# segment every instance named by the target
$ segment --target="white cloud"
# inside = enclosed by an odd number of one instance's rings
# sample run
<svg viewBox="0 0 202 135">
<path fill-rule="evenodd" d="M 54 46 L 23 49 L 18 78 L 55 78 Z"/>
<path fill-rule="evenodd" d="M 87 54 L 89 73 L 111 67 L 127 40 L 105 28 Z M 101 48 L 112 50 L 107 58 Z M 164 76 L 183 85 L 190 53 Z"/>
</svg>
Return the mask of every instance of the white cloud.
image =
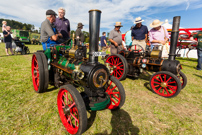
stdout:
<svg viewBox="0 0 202 135">
<path fill-rule="evenodd" d="M 77 23 L 81 22 L 85 25 L 83 30 L 88 31 L 89 17 L 88 11 L 91 9 L 99 9 L 102 11 L 101 18 L 101 29 L 111 30 L 116 21 L 121 21 L 123 25 L 128 27 L 122 28 L 123 32 L 132 25 L 136 17 L 141 16 L 145 20 L 144 24 L 148 25 L 152 22 L 155 17 L 151 16 L 157 13 L 162 13 L 169 12 L 172 10 L 185 10 L 193 8 L 192 5 L 200 2 L 200 0 L 163 0 L 159 1 L 155 0 L 100 0 L 54 0 L 56 1 L 48 0 L 7 0 L 0 3 L 0 15 L 4 18 L 13 19 L 24 23 L 28 23 L 33 24 L 37 27 L 40 27 L 41 22 L 45 19 L 45 13 L 47 9 L 52 9 L 57 12 L 58 7 L 64 7 L 66 10 L 66 16 L 70 21 L 72 30 L 75 30 L 77 26 Z M 175 6 L 179 7 L 174 9 L 171 7 L 177 7 Z M 202 6 L 197 6 L 200 8 Z M 165 20 L 160 20 L 163 21 Z"/>
</svg>

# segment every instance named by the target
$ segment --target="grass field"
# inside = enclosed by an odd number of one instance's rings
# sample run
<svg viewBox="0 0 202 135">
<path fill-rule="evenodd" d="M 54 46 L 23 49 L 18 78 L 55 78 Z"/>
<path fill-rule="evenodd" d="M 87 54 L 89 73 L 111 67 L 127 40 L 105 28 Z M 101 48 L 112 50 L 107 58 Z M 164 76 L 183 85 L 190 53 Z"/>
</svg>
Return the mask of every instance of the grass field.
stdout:
<svg viewBox="0 0 202 135">
<path fill-rule="evenodd" d="M 116 135 L 125 135 L 132 134 L 130 135 L 142 134 L 146 135 L 150 134 L 159 135 L 175 134 L 186 135 L 202 135 L 202 71 L 198 71 L 194 68 L 197 63 L 196 59 L 185 59 L 181 58 L 180 61 L 183 68 L 182 72 L 184 72 L 188 79 L 187 86 L 182 90 L 178 96 L 170 99 L 161 97 L 151 92 L 149 84 L 149 78 L 152 73 L 148 72 L 148 74 L 142 74 L 139 79 L 128 78 L 121 82 L 125 88 L 126 96 L 126 100 L 124 106 L 118 111 L 105 110 L 94 112 L 88 112 L 89 119 L 88 122 L 88 128 L 84 135 L 107 135 L 111 134 Z M 37 50 L 42 49 L 41 45 L 27 45 L 32 53 L 28 55 L 21 55 L 7 56 L 5 55 L 4 44 L 0 44 L 0 125 L 0 134 L 15 135 L 27 135 L 34 134 L 39 135 L 43 134 L 50 135 L 59 135 L 68 134 L 60 120 L 57 108 L 57 94 L 59 89 L 54 89 L 53 87 L 49 87 L 49 92 L 39 94 L 35 92 L 32 84 L 31 73 L 31 62 L 32 54 Z"/>
</svg>

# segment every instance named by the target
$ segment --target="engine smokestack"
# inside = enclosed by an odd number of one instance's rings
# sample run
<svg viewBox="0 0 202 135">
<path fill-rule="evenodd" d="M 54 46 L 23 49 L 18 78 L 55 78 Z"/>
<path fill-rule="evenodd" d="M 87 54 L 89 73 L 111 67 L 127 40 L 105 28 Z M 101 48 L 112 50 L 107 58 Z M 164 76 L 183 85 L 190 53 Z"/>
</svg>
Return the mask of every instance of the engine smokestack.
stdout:
<svg viewBox="0 0 202 135">
<path fill-rule="evenodd" d="M 101 11 L 96 9 L 91 9 L 93 10 L 89 10 L 89 63 L 97 63 L 98 61 L 98 56 L 93 56 L 93 52 L 98 52 L 98 48 L 99 36 L 100 25 Z"/>
<path fill-rule="evenodd" d="M 169 58 L 167 59 L 171 60 L 175 60 L 176 55 L 176 51 L 178 39 L 179 33 L 180 19 L 182 17 L 179 16 L 177 16 L 173 18 L 173 22 L 171 36 L 170 49 Z"/>
</svg>

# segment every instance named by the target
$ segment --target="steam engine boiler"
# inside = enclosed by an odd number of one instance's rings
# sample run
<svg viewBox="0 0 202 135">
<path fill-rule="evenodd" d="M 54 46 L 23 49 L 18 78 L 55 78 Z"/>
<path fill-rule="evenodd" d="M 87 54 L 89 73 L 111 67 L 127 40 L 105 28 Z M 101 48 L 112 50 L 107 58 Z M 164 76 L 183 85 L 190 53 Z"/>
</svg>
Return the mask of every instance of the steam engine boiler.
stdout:
<svg viewBox="0 0 202 135">
<path fill-rule="evenodd" d="M 67 131 L 71 134 L 82 134 L 86 130 L 87 122 L 87 115 L 86 110 L 90 110 L 94 111 L 101 110 L 106 108 L 110 109 L 114 109 L 122 107 L 125 101 L 125 92 L 123 87 L 119 80 L 114 77 L 110 75 L 109 71 L 110 67 L 108 64 L 104 65 L 98 62 L 98 58 L 99 54 L 98 50 L 99 32 L 100 26 L 101 10 L 89 10 L 89 32 L 90 36 L 89 51 L 89 56 L 87 59 L 87 50 L 85 46 L 79 45 L 74 44 L 74 35 L 72 41 L 72 48 L 68 45 L 55 45 L 49 48 L 45 51 L 38 51 L 33 54 L 32 61 L 32 76 L 33 84 L 34 88 L 37 93 L 46 92 L 50 83 L 60 89 L 58 93 L 57 100 L 58 109 L 61 120 Z"/>
</svg>

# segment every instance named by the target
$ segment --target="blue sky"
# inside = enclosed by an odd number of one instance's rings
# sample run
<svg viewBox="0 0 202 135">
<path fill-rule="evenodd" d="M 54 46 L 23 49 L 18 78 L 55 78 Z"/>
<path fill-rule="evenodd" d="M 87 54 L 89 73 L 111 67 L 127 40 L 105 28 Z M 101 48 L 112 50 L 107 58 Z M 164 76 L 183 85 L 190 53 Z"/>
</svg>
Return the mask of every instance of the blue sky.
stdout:
<svg viewBox="0 0 202 135">
<path fill-rule="evenodd" d="M 89 31 L 89 16 L 88 11 L 91 9 L 98 9 L 102 11 L 101 18 L 101 26 L 100 33 L 104 31 L 108 32 L 114 28 L 114 24 L 118 21 L 122 22 L 123 27 L 121 28 L 122 34 L 129 30 L 132 25 L 134 25 L 135 18 L 140 16 L 144 20 L 143 25 L 147 25 L 149 30 L 150 29 L 149 25 L 153 20 L 158 19 L 164 22 L 167 18 L 171 25 L 174 16 L 181 16 L 181 20 L 180 27 L 187 28 L 197 28 L 202 27 L 202 0 L 84 0 L 86 1 L 80 0 L 26 0 L 1 0 L 0 9 L 0 18 L 11 19 L 19 21 L 23 23 L 27 23 L 32 24 L 36 26 L 36 28 L 40 27 L 41 23 L 45 18 L 45 13 L 47 9 L 52 9 L 57 12 L 58 7 L 63 7 L 66 9 L 66 13 L 65 17 L 69 19 L 71 26 L 71 30 L 76 30 L 77 23 L 81 22 L 85 25 L 84 28 L 85 31 Z"/>
</svg>

